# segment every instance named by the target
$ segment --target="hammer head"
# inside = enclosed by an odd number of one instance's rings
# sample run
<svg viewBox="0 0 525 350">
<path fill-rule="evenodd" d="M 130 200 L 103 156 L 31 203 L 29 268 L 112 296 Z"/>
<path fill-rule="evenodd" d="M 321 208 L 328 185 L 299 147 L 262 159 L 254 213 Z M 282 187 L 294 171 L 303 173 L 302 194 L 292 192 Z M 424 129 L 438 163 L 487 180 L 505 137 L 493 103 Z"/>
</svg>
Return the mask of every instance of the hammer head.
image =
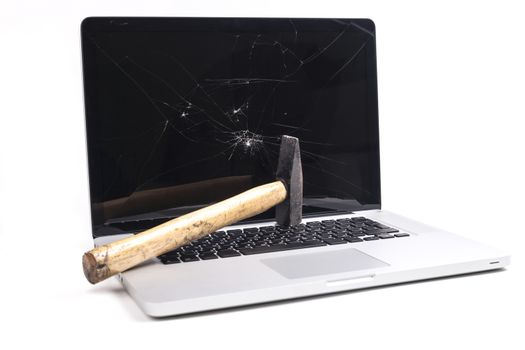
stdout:
<svg viewBox="0 0 525 350">
<path fill-rule="evenodd" d="M 303 189 L 303 179 L 299 143 L 298 139 L 294 137 L 282 135 L 276 177 L 283 182 L 287 190 L 287 196 L 285 200 L 276 206 L 276 219 L 278 224 L 287 226 L 296 225 L 300 223 L 302 219 Z"/>
</svg>

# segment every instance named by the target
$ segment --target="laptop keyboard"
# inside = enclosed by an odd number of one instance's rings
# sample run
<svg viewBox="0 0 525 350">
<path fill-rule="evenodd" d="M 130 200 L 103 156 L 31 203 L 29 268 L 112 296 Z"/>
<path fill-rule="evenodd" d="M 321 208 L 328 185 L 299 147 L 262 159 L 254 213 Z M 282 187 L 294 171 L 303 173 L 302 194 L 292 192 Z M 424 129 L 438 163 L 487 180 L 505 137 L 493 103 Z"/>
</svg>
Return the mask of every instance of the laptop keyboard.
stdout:
<svg viewBox="0 0 525 350">
<path fill-rule="evenodd" d="M 366 241 L 381 240 L 405 237 L 410 235 L 364 217 L 355 217 L 332 220 L 327 220 L 308 222 L 291 227 L 277 226 L 266 226 L 218 231 L 160 256 L 159 259 L 165 264 L 234 257 L 244 255 L 249 255 L 340 244 L 354 244 Z"/>
</svg>

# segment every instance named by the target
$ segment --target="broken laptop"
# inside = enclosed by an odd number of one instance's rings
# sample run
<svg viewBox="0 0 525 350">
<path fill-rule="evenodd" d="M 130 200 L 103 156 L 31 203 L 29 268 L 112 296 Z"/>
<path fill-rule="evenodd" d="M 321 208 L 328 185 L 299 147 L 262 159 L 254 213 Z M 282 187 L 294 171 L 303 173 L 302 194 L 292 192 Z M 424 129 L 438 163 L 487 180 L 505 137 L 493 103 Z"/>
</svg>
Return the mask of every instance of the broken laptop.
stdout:
<svg viewBox="0 0 525 350">
<path fill-rule="evenodd" d="M 303 221 L 295 226 L 276 225 L 274 209 L 218 231 L 118 275 L 125 289 L 147 315 L 158 317 L 245 305 L 502 268 L 510 263 L 510 256 L 497 250 L 381 209 L 381 196 L 375 25 L 369 19 L 238 18 L 129 18 L 86 18 L 81 26 L 92 231 L 95 246 L 104 244 L 142 231 L 270 181 L 275 175 L 281 134 L 299 138 L 303 173 Z"/>
</svg>

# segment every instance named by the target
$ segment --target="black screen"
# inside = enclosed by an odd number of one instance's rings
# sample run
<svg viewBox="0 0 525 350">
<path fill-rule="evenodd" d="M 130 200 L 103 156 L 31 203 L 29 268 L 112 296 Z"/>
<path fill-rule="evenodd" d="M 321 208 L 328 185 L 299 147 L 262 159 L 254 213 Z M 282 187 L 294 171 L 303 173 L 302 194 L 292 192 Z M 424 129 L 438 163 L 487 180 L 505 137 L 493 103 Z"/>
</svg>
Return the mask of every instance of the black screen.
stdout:
<svg viewBox="0 0 525 350">
<path fill-rule="evenodd" d="M 379 154 L 375 38 L 373 21 L 363 19 L 162 18 L 87 18 L 82 25 L 82 40 L 92 221 L 95 235 L 100 235 L 139 230 L 226 198 L 274 179 L 281 134 L 299 137 L 304 177 L 304 216 L 380 208 Z M 254 219 L 272 219 L 275 211 L 270 210 Z"/>
</svg>

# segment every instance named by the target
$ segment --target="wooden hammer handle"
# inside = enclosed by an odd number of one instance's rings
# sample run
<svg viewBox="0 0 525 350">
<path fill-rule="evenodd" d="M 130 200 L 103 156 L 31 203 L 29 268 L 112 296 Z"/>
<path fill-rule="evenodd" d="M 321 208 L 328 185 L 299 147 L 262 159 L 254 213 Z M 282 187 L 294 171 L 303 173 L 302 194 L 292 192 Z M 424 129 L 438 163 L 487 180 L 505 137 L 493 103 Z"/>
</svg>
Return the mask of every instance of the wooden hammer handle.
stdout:
<svg viewBox="0 0 525 350">
<path fill-rule="evenodd" d="M 89 282 L 94 284 L 137 265 L 147 260 L 177 248 L 213 232 L 223 227 L 263 212 L 285 200 L 287 193 L 285 186 L 280 180 L 271 183 L 259 186 L 225 200 L 174 219 L 136 235 L 98 247 L 88 252 L 83 255 L 83 265 L 84 273 Z"/>
</svg>

